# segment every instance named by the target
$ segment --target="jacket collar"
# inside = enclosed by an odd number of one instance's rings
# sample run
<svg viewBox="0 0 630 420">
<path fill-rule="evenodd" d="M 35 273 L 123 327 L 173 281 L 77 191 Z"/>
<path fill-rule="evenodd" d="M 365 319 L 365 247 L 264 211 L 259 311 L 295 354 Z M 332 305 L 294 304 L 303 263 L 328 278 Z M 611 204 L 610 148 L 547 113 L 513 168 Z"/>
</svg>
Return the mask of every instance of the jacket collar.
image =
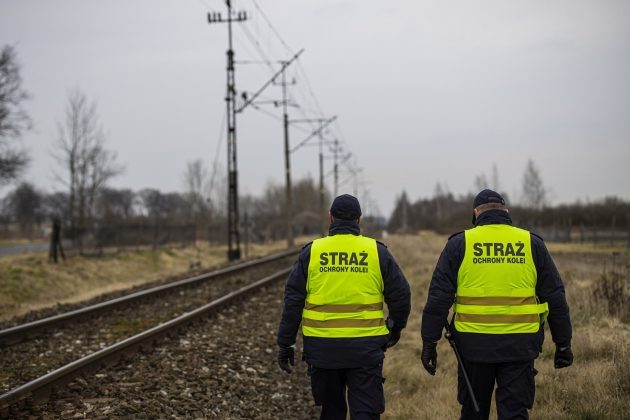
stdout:
<svg viewBox="0 0 630 420">
<path fill-rule="evenodd" d="M 356 221 L 352 221 L 340 219 L 336 219 L 335 221 L 330 224 L 329 231 L 329 237 L 338 234 L 345 234 L 360 235 L 360 229 L 359 225 Z"/>
<path fill-rule="evenodd" d="M 508 212 L 501 210 L 495 209 L 484 211 L 478 218 L 475 223 L 475 226 L 480 226 L 492 224 L 503 224 L 512 225 L 512 220 Z"/>
</svg>

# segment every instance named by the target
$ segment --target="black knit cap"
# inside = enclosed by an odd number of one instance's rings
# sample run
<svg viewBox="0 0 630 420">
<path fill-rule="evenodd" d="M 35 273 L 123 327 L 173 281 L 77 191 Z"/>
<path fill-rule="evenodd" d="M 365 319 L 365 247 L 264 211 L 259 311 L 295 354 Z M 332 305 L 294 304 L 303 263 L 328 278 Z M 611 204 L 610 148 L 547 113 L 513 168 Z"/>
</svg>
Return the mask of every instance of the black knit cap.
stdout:
<svg viewBox="0 0 630 420">
<path fill-rule="evenodd" d="M 330 209 L 331 214 L 336 218 L 340 219 L 349 220 L 356 220 L 362 215 L 360 205 L 358 199 L 351 195 L 347 194 L 344 194 L 339 196 L 334 199 Z"/>
<path fill-rule="evenodd" d="M 481 205 L 486 204 L 493 203 L 498 204 L 505 205 L 505 201 L 503 197 L 498 193 L 492 190 L 488 189 L 484 189 L 484 190 L 478 193 L 474 200 L 473 204 L 473 208 L 476 208 Z"/>
</svg>

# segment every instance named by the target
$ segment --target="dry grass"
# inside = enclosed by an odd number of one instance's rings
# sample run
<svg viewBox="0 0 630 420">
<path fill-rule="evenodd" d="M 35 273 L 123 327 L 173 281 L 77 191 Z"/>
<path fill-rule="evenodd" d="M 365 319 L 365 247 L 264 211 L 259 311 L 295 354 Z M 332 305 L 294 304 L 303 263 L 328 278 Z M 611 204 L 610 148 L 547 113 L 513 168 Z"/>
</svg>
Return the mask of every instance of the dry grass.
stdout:
<svg viewBox="0 0 630 420">
<path fill-rule="evenodd" d="M 188 272 L 195 261 L 201 264 L 196 269 L 208 269 L 226 264 L 226 248 L 222 246 L 212 246 L 199 242 L 196 247 L 177 248 L 179 247 L 133 252 L 123 252 L 96 257 L 88 257 L 74 256 L 58 264 L 49 264 L 46 253 L 9 256 L 0 258 L 0 320 L 5 320 L 29 311 L 62 303 L 70 303 L 85 300 L 105 293 L 124 289 L 149 282 L 164 279 Z M 259 256 L 286 249 L 286 242 L 280 241 L 264 245 L 249 245 L 249 257 Z M 306 238 L 299 238 L 306 242 Z"/>
<path fill-rule="evenodd" d="M 536 400 L 530 415 L 532 419 L 621 419 L 630 417 L 630 328 L 627 319 L 609 314 L 604 297 L 598 297 L 596 290 L 601 289 L 603 276 L 610 275 L 613 269 L 613 251 L 617 267 L 629 258 L 622 248 L 593 248 L 587 245 L 550 244 L 549 248 L 564 280 L 574 325 L 573 349 L 575 356 L 575 364 L 567 369 L 557 370 L 553 368 L 553 344 L 548 332 L 543 352 L 535 364 L 538 370 Z M 390 236 L 385 241 L 401 266 L 412 287 L 412 313 L 408 325 L 399 344 L 387 353 L 385 365 L 387 407 L 383 419 L 418 419 L 458 418 L 460 407 L 456 399 L 456 361 L 446 340 L 441 340 L 438 346 L 438 372 L 434 378 L 425 372 L 419 360 L 421 344 L 420 331 L 421 314 L 433 269 L 447 237 L 424 232 L 416 235 Z M 628 276 L 622 272 L 627 290 Z M 493 411 L 490 418 L 497 418 Z"/>
<path fill-rule="evenodd" d="M 28 244 L 32 242 L 27 239 L 0 239 L 0 246 L 11 246 Z"/>
<path fill-rule="evenodd" d="M 547 336 L 543 353 L 536 363 L 538 371 L 536 400 L 531 419 L 613 419 L 630 418 L 630 327 L 626 318 L 609 314 L 607 296 L 614 294 L 607 290 L 601 291 L 612 274 L 616 272 L 623 276 L 626 293 L 629 279 L 621 264 L 627 264 L 628 256 L 623 248 L 593 248 L 587 245 L 550 244 L 549 248 L 564 279 L 573 320 L 575 365 L 567 369 L 553 370 L 553 344 Z M 5 319 L 32 309 L 63 302 L 74 302 L 112 291 L 186 272 L 191 261 L 199 260 L 204 269 L 225 264 L 225 248 L 200 244 L 195 248 L 176 248 L 153 251 L 122 253 L 96 258 L 75 257 L 57 265 L 49 264 L 45 253 L 0 258 L 0 319 Z M 427 419 L 458 418 L 460 407 L 456 400 L 456 363 L 448 344 L 442 339 L 438 346 L 438 374 L 433 378 L 423 370 L 419 360 L 420 346 L 420 320 L 432 271 L 447 237 L 426 232 L 413 235 L 395 235 L 384 239 L 405 273 L 412 287 L 412 313 L 408 325 L 399 344 L 387 353 L 385 366 L 387 407 L 383 419 Z M 264 246 L 251 246 L 250 256 L 266 254 L 286 248 L 284 241 Z M 627 311 L 627 293 L 621 297 Z M 613 269 L 613 251 L 617 262 Z"/>
</svg>

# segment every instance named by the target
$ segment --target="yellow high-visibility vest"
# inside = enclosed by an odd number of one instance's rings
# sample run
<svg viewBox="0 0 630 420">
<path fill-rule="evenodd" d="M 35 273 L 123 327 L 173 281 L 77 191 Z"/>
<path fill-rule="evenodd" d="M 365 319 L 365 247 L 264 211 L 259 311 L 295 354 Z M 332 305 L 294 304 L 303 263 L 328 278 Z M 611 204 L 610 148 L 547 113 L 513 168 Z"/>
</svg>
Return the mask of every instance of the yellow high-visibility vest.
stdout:
<svg viewBox="0 0 630 420">
<path fill-rule="evenodd" d="M 539 304 L 536 295 L 537 272 L 532 257 L 530 232 L 506 224 L 493 224 L 476 227 L 465 231 L 465 240 L 466 246 L 464 258 L 458 273 L 455 310 L 455 327 L 457 331 L 473 333 L 493 334 L 534 333 L 538 331 L 548 312 L 548 303 Z"/>
<path fill-rule="evenodd" d="M 376 241 L 370 238 L 348 234 L 339 234 L 315 240 L 312 243 L 306 288 L 307 295 L 302 317 L 302 331 L 304 336 L 332 338 L 349 338 L 385 335 L 389 333 L 384 320 L 383 280 L 380 268 Z"/>
</svg>

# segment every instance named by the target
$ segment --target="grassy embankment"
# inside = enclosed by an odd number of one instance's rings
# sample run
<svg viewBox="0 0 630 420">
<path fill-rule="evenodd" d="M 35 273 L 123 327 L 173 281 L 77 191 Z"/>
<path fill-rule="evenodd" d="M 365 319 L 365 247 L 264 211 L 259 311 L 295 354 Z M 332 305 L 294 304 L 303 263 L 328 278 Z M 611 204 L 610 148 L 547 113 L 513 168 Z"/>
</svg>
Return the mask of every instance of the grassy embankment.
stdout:
<svg viewBox="0 0 630 420">
<path fill-rule="evenodd" d="M 543 352 L 535 364 L 539 372 L 536 378 L 537 387 L 535 404 L 530 413 L 531 419 L 617 419 L 628 418 L 630 411 L 630 319 L 627 298 L 630 285 L 627 249 L 595 248 L 587 245 L 549 244 L 550 250 L 564 281 L 573 321 L 573 348 L 575 359 L 573 367 L 560 370 L 553 369 L 554 347 L 548 330 Z M 388 351 L 385 364 L 385 387 L 387 406 L 383 419 L 454 419 L 459 417 L 459 405 L 456 400 L 456 361 L 446 340 L 441 340 L 438 346 L 438 372 L 434 378 L 425 372 L 419 360 L 421 344 L 420 329 L 421 312 L 426 300 L 426 294 L 433 269 L 446 238 L 429 232 L 416 235 L 388 237 L 385 241 L 403 269 L 412 287 L 412 314 L 401 341 L 392 351 Z M 611 274 L 614 257 L 617 275 Z M 490 418 L 497 418 L 493 411 Z"/>
<path fill-rule="evenodd" d="M 95 257 L 73 256 L 58 264 L 48 263 L 47 253 L 28 254 L 0 257 L 0 321 L 40 308 L 52 306 L 58 303 L 70 303 L 82 301 L 105 293 L 128 288 L 145 283 L 168 278 L 188 272 L 192 262 L 199 262 L 201 266 L 197 269 L 208 269 L 226 264 L 226 248 L 222 246 L 210 246 L 206 243 L 199 242 L 196 247 L 176 247 L 135 252 L 121 252 Z M 249 257 L 260 256 L 285 249 L 287 242 L 279 241 L 265 245 L 249 245 Z M 306 242 L 306 238 L 299 238 L 296 243 Z"/>
</svg>

